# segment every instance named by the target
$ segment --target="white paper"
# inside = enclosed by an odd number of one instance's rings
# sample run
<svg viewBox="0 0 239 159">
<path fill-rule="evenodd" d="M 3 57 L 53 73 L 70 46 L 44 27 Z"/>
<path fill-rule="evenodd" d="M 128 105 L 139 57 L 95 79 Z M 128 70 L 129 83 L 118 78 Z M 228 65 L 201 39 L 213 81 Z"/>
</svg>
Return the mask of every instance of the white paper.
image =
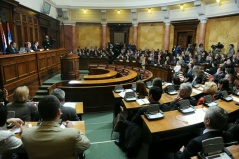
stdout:
<svg viewBox="0 0 239 159">
<path fill-rule="evenodd" d="M 79 84 L 81 82 L 76 80 L 72 80 L 68 82 L 70 83 L 68 84 Z"/>
<path fill-rule="evenodd" d="M 198 89 L 202 91 L 203 91 L 203 87 L 198 87 L 200 88 L 196 88 Z"/>
<path fill-rule="evenodd" d="M 169 85 L 174 85 L 171 83 L 167 83 L 164 85 L 168 86 Z"/>
<path fill-rule="evenodd" d="M 125 92 L 120 92 L 118 95 L 123 98 L 124 98 L 125 94 Z"/>
<path fill-rule="evenodd" d="M 63 106 L 68 107 L 74 108 L 75 110 L 75 107 L 76 103 L 74 102 L 65 102 Z"/>
<path fill-rule="evenodd" d="M 197 94 L 202 93 L 202 91 L 195 89 L 193 89 L 193 92 Z"/>
<path fill-rule="evenodd" d="M 124 92 L 135 92 L 131 89 L 125 89 Z"/>
<path fill-rule="evenodd" d="M 147 100 L 149 99 L 144 98 L 146 99 L 137 99 L 136 102 L 140 105 L 146 105 L 151 103 Z"/>
<path fill-rule="evenodd" d="M 239 98 L 232 96 L 233 100 L 237 102 L 239 102 Z"/>
<path fill-rule="evenodd" d="M 67 128 L 64 126 L 66 125 L 61 124 L 60 127 L 63 129 Z"/>
<path fill-rule="evenodd" d="M 18 133 L 22 132 L 21 131 L 20 127 L 17 127 L 10 129 L 11 132 L 15 134 Z"/>
</svg>

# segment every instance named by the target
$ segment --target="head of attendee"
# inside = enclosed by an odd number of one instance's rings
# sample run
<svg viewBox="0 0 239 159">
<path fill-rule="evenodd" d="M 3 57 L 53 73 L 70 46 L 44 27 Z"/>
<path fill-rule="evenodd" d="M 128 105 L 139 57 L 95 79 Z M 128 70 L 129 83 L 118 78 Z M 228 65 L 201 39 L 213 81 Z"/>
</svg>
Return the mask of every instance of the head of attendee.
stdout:
<svg viewBox="0 0 239 159">
<path fill-rule="evenodd" d="M 180 86 L 179 91 L 176 98 L 172 99 L 174 100 L 169 104 L 169 110 L 176 110 L 179 106 L 179 101 L 184 100 L 189 100 L 189 101 L 192 106 L 196 106 L 197 102 L 195 98 L 194 97 L 190 97 L 190 96 L 192 92 L 192 84 L 188 83 L 182 83 Z"/>
<path fill-rule="evenodd" d="M 230 74 L 226 74 L 225 76 L 225 80 L 226 78 L 229 82 L 229 88 L 232 89 L 235 85 L 234 86 L 235 76 L 234 75 L 229 73 Z"/>
<path fill-rule="evenodd" d="M 217 87 L 216 83 L 212 82 L 206 82 L 203 89 L 203 93 L 206 95 L 211 95 L 213 100 L 214 100 L 214 96 L 217 91 L 218 88 Z M 205 99 L 203 98 L 205 97 L 202 97 L 198 100 L 197 105 L 203 104 Z"/>
<path fill-rule="evenodd" d="M 25 130 L 21 137 L 22 141 L 27 152 L 29 158 L 73 158 L 77 156 L 77 155 L 90 147 L 90 142 L 87 137 L 78 130 L 73 128 L 73 122 L 67 121 L 65 125 L 66 129 L 62 129 L 60 126 L 59 120 L 61 116 L 61 112 L 60 108 L 61 104 L 59 100 L 53 95 L 47 95 L 40 100 L 38 105 L 38 109 L 42 122 L 39 127 L 32 127 Z M 46 145 L 45 143 L 46 139 L 50 139 Z M 52 151 L 52 147 L 54 147 L 54 151 Z M 51 140 L 52 137 L 55 140 Z"/>
<path fill-rule="evenodd" d="M 173 86 L 174 84 L 175 90 L 179 90 L 180 84 L 181 84 L 180 79 L 178 76 L 173 76 L 172 82 Z"/>
<path fill-rule="evenodd" d="M 68 121 L 79 121 L 79 118 L 76 112 L 76 109 L 70 107 L 64 106 L 65 100 L 65 94 L 64 90 L 57 88 L 56 88 L 51 92 L 51 96 L 52 95 L 56 96 L 58 100 L 59 100 L 61 104 L 60 109 L 62 113 L 61 115 L 61 119 L 64 121 L 70 120 Z"/>
<path fill-rule="evenodd" d="M 184 83 L 188 82 L 191 83 L 192 83 L 193 79 L 193 78 L 192 74 L 187 73 L 187 74 L 184 75 Z"/>
<path fill-rule="evenodd" d="M 156 86 L 154 86 L 150 88 L 149 91 L 148 95 L 148 99 L 151 104 L 158 103 L 159 103 L 159 101 L 162 95 L 162 89 Z"/>
<path fill-rule="evenodd" d="M 136 91 L 138 98 L 146 98 L 144 97 L 148 95 L 147 89 L 146 91 L 146 86 L 144 82 L 140 80 L 141 81 L 137 81 L 136 84 Z"/>
<path fill-rule="evenodd" d="M 184 147 L 183 153 L 177 153 L 179 159 L 180 158 L 189 158 L 195 156 L 200 152 L 202 151 L 202 141 L 211 138 L 218 137 L 222 137 L 224 142 L 224 143 L 231 142 L 234 140 L 232 135 L 231 134 L 227 132 L 223 132 L 223 130 L 225 127 L 228 121 L 228 114 L 223 108 L 216 106 L 212 106 L 207 110 L 205 115 L 204 118 L 204 124 L 206 129 L 204 130 L 202 135 L 195 138 L 190 141 L 189 142 L 185 148 Z"/>
<path fill-rule="evenodd" d="M 7 104 L 7 110 L 10 111 L 15 111 L 15 117 L 18 118 L 19 118 L 25 121 L 33 121 L 38 120 L 38 116 L 36 104 L 35 106 L 34 102 L 29 102 L 29 90 L 27 86 L 22 86 L 17 88 L 16 88 L 13 94 L 13 102 Z"/>
<path fill-rule="evenodd" d="M 53 90 L 52 89 L 51 95 L 53 95 L 57 97 L 60 102 L 64 104 L 65 102 L 65 93 L 62 89 L 56 88 Z"/>
<path fill-rule="evenodd" d="M 156 86 L 162 89 L 162 79 L 160 78 L 154 78 L 152 84 L 154 86 Z"/>
<path fill-rule="evenodd" d="M 219 91 L 221 91 L 228 90 L 229 86 L 229 81 L 226 79 L 223 78 L 219 80 L 218 83 L 218 87 Z"/>
<path fill-rule="evenodd" d="M 8 100 L 8 91 L 4 88 L 2 89 L 0 89 L 0 102 L 2 102 L 6 107 L 7 103 L 9 103 Z"/>
<path fill-rule="evenodd" d="M 26 42 L 24 45 L 26 53 L 27 52 L 32 52 L 33 50 L 31 48 L 31 43 L 30 42 Z"/>
</svg>

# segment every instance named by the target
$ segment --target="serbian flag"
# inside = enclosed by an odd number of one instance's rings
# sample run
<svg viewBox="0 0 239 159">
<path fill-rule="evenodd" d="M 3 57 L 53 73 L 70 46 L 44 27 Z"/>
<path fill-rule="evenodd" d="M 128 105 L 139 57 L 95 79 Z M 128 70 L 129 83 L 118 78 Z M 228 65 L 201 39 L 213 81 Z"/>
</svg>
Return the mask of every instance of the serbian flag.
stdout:
<svg viewBox="0 0 239 159">
<path fill-rule="evenodd" d="M 8 35 L 8 43 L 9 47 L 11 42 L 12 42 L 12 38 L 10 30 L 9 23 L 7 23 L 7 27 Z"/>
<path fill-rule="evenodd" d="M 2 24 L 2 22 L 0 22 L 0 28 L 1 36 L 2 46 L 2 50 L 3 54 L 6 54 L 6 49 L 7 47 L 5 35 Z"/>
</svg>

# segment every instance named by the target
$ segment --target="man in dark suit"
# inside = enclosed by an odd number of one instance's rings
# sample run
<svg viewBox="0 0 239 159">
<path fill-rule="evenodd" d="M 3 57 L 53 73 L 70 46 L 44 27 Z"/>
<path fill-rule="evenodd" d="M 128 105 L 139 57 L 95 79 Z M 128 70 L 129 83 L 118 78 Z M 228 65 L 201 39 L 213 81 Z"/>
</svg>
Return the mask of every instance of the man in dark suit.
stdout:
<svg viewBox="0 0 239 159">
<path fill-rule="evenodd" d="M 32 46 L 31 45 L 32 50 L 36 52 L 38 49 L 39 42 L 37 41 L 36 40 Z"/>
<path fill-rule="evenodd" d="M 227 123 L 228 119 L 228 114 L 224 109 L 217 106 L 213 106 L 215 107 L 209 107 L 209 108 L 208 112 L 207 110 L 204 119 L 204 124 L 206 129 L 204 130 L 202 135 L 195 138 L 190 141 L 189 142 L 182 152 L 178 152 L 175 154 L 175 158 L 180 159 L 189 159 L 194 156 L 196 156 L 198 152 L 202 151 L 202 141 L 211 138 L 218 137 L 222 137 L 224 141 L 224 143 L 231 142 L 233 141 L 233 137 L 230 133 L 224 132 L 223 131 Z"/>
<path fill-rule="evenodd" d="M 45 50 L 49 50 L 51 46 L 51 44 L 50 39 L 48 35 L 46 35 L 42 43 L 42 45 Z"/>
<path fill-rule="evenodd" d="M 68 107 L 63 106 L 63 105 L 65 102 L 65 92 L 62 90 L 58 88 L 55 88 L 51 93 L 51 95 L 53 95 L 57 97 L 61 103 L 61 104 L 60 108 L 62 113 L 61 115 L 61 119 L 64 121 L 70 120 L 71 121 L 79 121 L 79 117 L 77 116 L 76 111 L 74 108 Z"/>
<path fill-rule="evenodd" d="M 20 52 L 16 49 L 16 42 L 11 42 L 9 47 L 7 49 L 7 54 L 16 54 Z"/>
</svg>

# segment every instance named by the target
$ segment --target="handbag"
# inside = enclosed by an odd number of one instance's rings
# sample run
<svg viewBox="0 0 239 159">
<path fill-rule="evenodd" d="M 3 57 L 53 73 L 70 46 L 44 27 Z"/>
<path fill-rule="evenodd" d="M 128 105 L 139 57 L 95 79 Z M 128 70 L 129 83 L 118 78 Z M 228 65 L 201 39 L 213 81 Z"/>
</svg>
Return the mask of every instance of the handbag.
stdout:
<svg viewBox="0 0 239 159">
<path fill-rule="evenodd" d="M 125 126 L 124 121 L 124 117 L 123 119 L 122 113 L 118 113 L 116 117 L 114 118 L 113 123 L 113 131 L 117 132 L 121 132 L 124 128 Z"/>
</svg>

